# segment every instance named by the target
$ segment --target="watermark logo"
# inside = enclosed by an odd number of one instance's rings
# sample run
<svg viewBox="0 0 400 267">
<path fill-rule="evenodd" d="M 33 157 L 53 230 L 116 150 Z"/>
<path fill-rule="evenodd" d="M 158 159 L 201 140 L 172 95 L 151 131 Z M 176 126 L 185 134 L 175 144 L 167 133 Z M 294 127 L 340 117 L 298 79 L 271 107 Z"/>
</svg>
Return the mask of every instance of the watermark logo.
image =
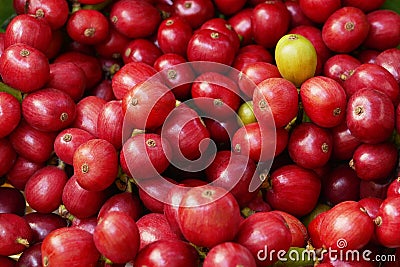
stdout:
<svg viewBox="0 0 400 267">
<path fill-rule="evenodd" d="M 249 101 L 241 93 L 240 84 L 250 90 L 257 90 L 256 84 L 245 75 L 232 67 L 222 64 L 211 62 L 190 62 L 176 65 L 168 69 L 159 72 L 135 88 L 136 92 L 140 92 L 137 97 L 132 98 L 126 107 L 123 125 L 123 145 L 132 137 L 132 133 L 140 131 L 158 133 L 165 142 L 170 145 L 170 153 L 166 153 L 170 165 L 179 170 L 187 172 L 199 172 L 205 170 L 212 162 L 217 152 L 217 146 L 210 137 L 206 137 L 198 143 L 190 145 L 196 145 L 200 155 L 194 158 L 189 157 L 182 146 L 183 138 L 181 133 L 185 127 L 189 127 L 194 120 L 211 119 L 221 123 L 229 119 L 241 121 L 236 111 L 219 99 L 208 97 L 196 97 L 180 103 L 164 117 L 157 117 L 157 113 L 162 114 L 163 95 L 170 94 L 172 89 L 170 80 L 181 74 L 179 83 L 174 83 L 175 87 L 197 83 L 201 86 L 215 85 L 225 88 L 229 94 L 234 94 L 239 97 L 241 102 Z M 166 179 L 151 165 L 151 157 L 146 149 L 141 156 L 142 169 L 135 164 L 136 158 L 131 156 L 129 150 L 124 145 L 122 151 L 126 166 L 138 186 L 154 198 L 161 202 L 173 205 L 168 197 L 168 191 L 179 186 L 181 190 L 188 190 L 188 188 L 176 184 Z M 276 142 L 276 130 L 274 120 L 267 102 L 265 101 L 267 116 L 260 118 L 256 117 L 260 134 L 261 145 L 260 160 L 253 177 L 248 186 L 249 192 L 256 191 L 261 185 L 265 176 L 260 174 L 269 172 L 275 154 Z M 244 166 L 237 171 L 228 183 L 215 180 L 207 185 L 222 185 L 228 193 L 240 180 L 245 170 Z M 250 152 L 248 148 L 243 147 L 237 150 L 231 152 L 250 159 Z M 150 129 L 146 125 L 154 125 L 153 121 L 157 119 L 163 123 L 155 129 Z M 156 87 L 158 93 L 157 98 L 145 97 L 152 94 Z M 150 167 L 146 172 L 152 177 L 143 177 L 143 169 Z M 231 141 L 235 132 L 225 129 L 228 133 Z M 161 192 L 154 193 L 154 186 L 162 188 Z M 147 142 L 143 134 L 139 135 L 143 143 Z M 189 71 L 196 75 L 183 75 Z M 226 168 L 230 168 L 231 160 Z M 192 135 L 199 134 L 194 131 Z M 171 70 L 175 75 L 171 76 Z M 137 134 L 134 138 L 139 138 Z M 143 108 L 139 108 L 141 104 Z"/>
<path fill-rule="evenodd" d="M 257 259 L 260 261 L 270 261 L 291 262 L 303 262 L 307 263 L 314 262 L 320 262 L 327 258 L 331 261 L 356 262 L 396 262 L 396 254 L 378 254 L 368 249 L 356 250 L 346 249 L 348 244 L 347 239 L 341 238 L 336 241 L 337 249 L 328 248 L 324 249 L 304 248 L 292 248 L 287 251 L 283 250 L 276 250 L 270 249 L 266 246 L 257 252 Z"/>
</svg>

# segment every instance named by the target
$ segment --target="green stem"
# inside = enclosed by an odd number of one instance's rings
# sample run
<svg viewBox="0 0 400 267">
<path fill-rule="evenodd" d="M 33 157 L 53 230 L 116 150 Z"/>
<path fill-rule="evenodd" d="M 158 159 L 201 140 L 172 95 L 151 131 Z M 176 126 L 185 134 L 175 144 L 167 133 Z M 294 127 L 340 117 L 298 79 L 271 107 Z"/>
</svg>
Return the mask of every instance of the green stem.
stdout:
<svg viewBox="0 0 400 267">
<path fill-rule="evenodd" d="M 5 92 L 10 94 L 17 98 L 18 101 L 22 103 L 23 95 L 20 91 L 13 88 L 7 85 L 2 82 L 0 82 L 0 92 Z"/>
</svg>

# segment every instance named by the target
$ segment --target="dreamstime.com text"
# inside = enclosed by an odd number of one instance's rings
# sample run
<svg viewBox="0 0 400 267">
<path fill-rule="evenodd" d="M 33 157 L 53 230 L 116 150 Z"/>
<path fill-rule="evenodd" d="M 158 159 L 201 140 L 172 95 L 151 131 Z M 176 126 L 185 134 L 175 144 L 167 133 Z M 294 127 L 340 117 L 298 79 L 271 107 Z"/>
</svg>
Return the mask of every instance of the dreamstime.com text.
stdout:
<svg viewBox="0 0 400 267">
<path fill-rule="evenodd" d="M 264 248 L 258 251 L 257 256 L 258 260 L 263 261 L 271 261 L 275 259 L 282 262 L 307 262 L 311 261 L 314 262 L 321 261 L 326 257 L 332 260 L 349 261 L 386 262 L 396 262 L 396 255 L 392 254 L 385 254 L 379 255 L 375 254 L 370 250 L 346 250 L 347 245 L 347 241 L 344 239 L 339 239 L 337 242 L 338 249 L 334 249 L 330 248 L 323 250 L 319 251 L 314 249 L 310 249 L 297 250 L 295 249 L 287 251 L 283 250 L 269 250 L 268 246 L 264 246 Z"/>
</svg>

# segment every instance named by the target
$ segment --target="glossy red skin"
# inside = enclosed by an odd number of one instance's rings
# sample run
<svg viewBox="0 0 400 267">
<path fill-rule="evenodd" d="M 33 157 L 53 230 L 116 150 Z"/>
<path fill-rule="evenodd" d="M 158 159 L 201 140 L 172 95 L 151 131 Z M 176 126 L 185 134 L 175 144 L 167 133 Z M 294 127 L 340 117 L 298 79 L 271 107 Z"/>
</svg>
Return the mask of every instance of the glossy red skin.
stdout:
<svg viewBox="0 0 400 267">
<path fill-rule="evenodd" d="M 4 175 L 10 170 L 16 160 L 17 156 L 17 155 L 16 151 L 11 143 L 10 143 L 8 138 L 4 138 L 0 139 L 0 175 Z"/>
<path fill-rule="evenodd" d="M 0 236 L 2 241 L 0 245 L 0 256 L 9 256 L 21 253 L 26 249 L 26 246 L 18 242 L 19 239 L 24 239 L 25 241 L 32 242 L 32 230 L 27 222 L 23 217 L 10 213 L 0 213 Z"/>
<path fill-rule="evenodd" d="M 32 241 L 34 243 L 38 243 L 42 242 L 47 235 L 54 230 L 60 228 L 67 226 L 67 220 L 63 218 L 59 215 L 54 213 L 48 213 L 32 212 L 25 215 L 24 218 L 27 221 L 33 232 L 33 236 Z"/>
<path fill-rule="evenodd" d="M 369 181 L 365 180 L 361 180 L 360 189 L 360 198 L 370 197 L 374 197 L 382 199 L 385 199 L 387 196 L 387 191 L 390 184 L 391 179 L 384 179 L 382 180 L 376 180 L 378 181 L 371 180 Z"/>
<path fill-rule="evenodd" d="M 253 39 L 252 24 L 251 18 L 253 10 L 252 8 L 246 8 L 239 11 L 228 19 L 228 23 L 232 26 L 233 30 L 240 36 L 241 42 L 241 46 L 244 46 L 253 43 Z"/>
<path fill-rule="evenodd" d="M 195 104 L 201 111 L 207 117 L 223 120 L 227 119 L 232 116 L 239 108 L 241 101 L 239 94 L 239 87 L 235 81 L 225 75 L 215 72 L 205 72 L 198 76 L 193 82 L 191 90 L 191 95 Z M 216 103 L 215 101 L 219 100 L 222 102 Z"/>
<path fill-rule="evenodd" d="M 166 203 L 164 203 L 163 212 L 166 218 L 171 229 L 180 239 L 184 239 L 183 235 L 181 231 L 179 223 L 178 218 L 179 205 L 183 197 L 190 188 L 190 187 L 206 185 L 207 183 L 206 181 L 195 179 L 187 181 L 189 182 L 184 181 L 177 186 L 170 189 L 166 197 Z"/>
<path fill-rule="evenodd" d="M 22 102 L 22 114 L 25 120 L 33 127 L 41 131 L 50 132 L 54 132 L 62 130 L 71 125 L 75 118 L 76 114 L 76 106 L 72 98 L 66 93 L 60 90 L 52 88 L 45 88 L 32 93 L 25 97 Z"/>
<path fill-rule="evenodd" d="M 106 101 L 98 97 L 94 96 L 87 96 L 79 101 L 76 106 L 76 116 L 74 121 L 71 125 L 71 127 L 78 128 L 86 131 L 96 137 L 97 135 L 97 122 L 99 114 L 101 110 L 106 103 Z"/>
<path fill-rule="evenodd" d="M 347 53 L 352 51 L 359 47 L 365 40 L 368 34 L 370 26 L 366 16 L 364 12 L 357 8 L 351 7 L 342 7 L 334 12 L 325 22 L 322 28 L 322 38 L 329 49 L 338 53 Z"/>
<path fill-rule="evenodd" d="M 322 31 L 318 28 L 314 26 L 310 25 L 300 25 L 290 30 L 289 33 L 292 33 L 299 34 L 307 38 L 313 45 L 316 51 L 317 55 L 317 63 L 316 70 L 314 76 L 316 76 L 322 74 L 323 68 L 325 63 L 331 55 L 332 53 L 328 48 L 324 42 L 322 38 Z M 287 3 L 289 2 L 284 2 Z"/>
<path fill-rule="evenodd" d="M 17 263 L 18 262 L 13 259 L 9 257 L 5 256 L 0 256 L 0 262 L 1 266 L 6 267 L 15 267 Z"/>
<path fill-rule="evenodd" d="M 12 2 L 14 10 L 15 10 L 16 14 L 24 14 L 25 12 L 24 8 L 25 6 L 25 0 L 16 0 Z"/>
<path fill-rule="evenodd" d="M 237 1 L 233 0 L 217 0 L 213 1 L 218 11 L 219 11 L 223 14 L 228 16 L 233 15 L 242 10 L 245 5 L 247 1 L 245 0 L 241 0 Z"/>
<path fill-rule="evenodd" d="M 241 208 L 245 207 L 258 193 L 257 190 L 250 192 L 249 188 L 254 175 L 256 175 L 256 164 L 250 159 L 244 156 L 233 154 L 228 150 L 217 152 L 213 161 L 207 168 L 205 171 L 208 182 L 213 182 L 213 185 L 222 187 L 230 191 L 230 192 L 235 198 Z"/>
<path fill-rule="evenodd" d="M 371 218 L 371 219 L 375 219 L 378 215 L 380 205 L 382 204 L 383 200 L 379 198 L 369 197 L 367 198 L 363 198 L 358 201 L 361 206 L 365 209 L 367 213 Z"/>
<path fill-rule="evenodd" d="M 64 188 L 62 197 L 62 201 L 68 211 L 74 216 L 80 219 L 84 219 L 93 216 L 98 213 L 102 205 L 105 201 L 107 196 L 105 191 L 89 191 L 84 189 L 80 186 L 76 180 L 76 176 L 72 176 L 67 182 Z"/>
<path fill-rule="evenodd" d="M 103 139 L 92 139 L 87 141 L 78 147 L 74 154 L 73 159 L 74 174 L 77 178 L 77 181 L 84 189 L 92 191 L 101 191 L 112 185 L 118 174 L 118 158 L 117 151 L 111 143 Z M 85 170 L 84 166 L 89 168 Z"/>
<path fill-rule="evenodd" d="M 89 91 L 89 95 L 95 96 L 100 98 L 106 101 L 107 102 L 112 100 L 116 100 L 116 99 L 114 95 L 112 85 L 112 81 L 107 79 L 105 79 L 96 86 L 96 87 Z"/>
<path fill-rule="evenodd" d="M 62 197 L 63 189 L 68 179 L 68 178 L 65 172 L 59 168 L 54 166 L 46 166 L 36 172 L 31 176 L 26 184 L 24 191 L 27 203 L 35 210 L 42 213 L 49 213 L 55 211 L 59 206 L 62 202 Z"/>
<path fill-rule="evenodd" d="M 12 87 L 24 93 L 32 92 L 44 86 L 49 77 L 50 70 L 47 57 L 40 51 L 28 45 L 20 43 L 16 43 L 5 49 L 0 59 L 0 72 L 3 82 Z M 22 53 L 29 54 L 26 56 L 20 55 Z"/>
<path fill-rule="evenodd" d="M 240 46 L 240 40 L 238 35 L 234 30 L 227 20 L 226 20 L 222 18 L 212 18 L 201 25 L 200 29 L 208 29 L 213 30 L 226 35 L 229 39 L 236 52 L 239 50 Z"/>
<path fill-rule="evenodd" d="M 152 66 L 157 58 L 162 55 L 162 51 L 152 42 L 147 39 L 138 39 L 133 40 L 129 42 L 125 48 L 123 55 L 122 53 L 122 58 L 125 64 L 132 62 L 142 62 L 148 65 Z"/>
<path fill-rule="evenodd" d="M 250 251 L 245 247 L 237 243 L 233 242 L 225 242 L 214 247 L 208 252 L 205 258 L 203 263 L 203 267 L 226 267 L 238 265 L 252 267 L 256 267 L 256 263 L 254 258 Z"/>
<path fill-rule="evenodd" d="M 221 243 L 233 240 L 239 228 L 241 218 L 239 205 L 233 195 L 221 187 L 206 185 L 204 186 L 191 188 L 182 198 L 178 212 L 178 220 L 183 235 L 188 241 L 198 246 L 202 246 L 210 248 Z"/>
<path fill-rule="evenodd" d="M 73 164 L 73 156 L 77 148 L 82 144 L 89 140 L 94 138 L 94 136 L 88 132 L 84 130 L 77 128 L 69 128 L 60 132 L 57 136 L 54 142 L 54 150 L 56 154 L 59 158 L 61 160 L 65 163 L 71 165 Z"/>
<path fill-rule="evenodd" d="M 330 128 L 338 125 L 344 121 L 346 114 L 345 114 L 347 103 L 347 96 L 345 91 L 339 83 L 333 79 L 322 76 L 315 76 L 302 83 L 300 90 L 300 95 L 304 110 L 308 117 L 316 124 L 321 127 Z"/>
<path fill-rule="evenodd" d="M 145 134 L 138 134 L 128 139 L 124 144 L 122 148 L 125 162 L 126 162 L 130 176 L 140 180 L 154 177 L 158 177 L 161 173 L 165 171 L 170 164 L 169 160 L 173 152 L 171 147 L 168 141 L 162 139 L 161 135 L 151 133 Z"/>
<path fill-rule="evenodd" d="M 111 100 L 104 105 L 98 117 L 97 126 L 97 133 L 98 137 L 105 140 L 109 142 L 114 146 L 117 151 L 122 147 L 122 138 L 123 118 L 124 120 L 122 109 L 122 100 Z"/>
<path fill-rule="evenodd" d="M 174 94 L 176 99 L 181 101 L 186 100 L 190 98 L 191 85 L 190 81 L 193 81 L 195 78 L 195 72 L 189 64 L 181 65 L 179 64 L 187 63 L 186 59 L 178 54 L 172 53 L 166 53 L 159 57 L 154 63 L 154 67 L 164 79 L 164 81 Z"/>
<path fill-rule="evenodd" d="M 100 220 L 95 228 L 93 235 L 93 239 L 97 249 L 106 257 L 114 263 L 124 263 L 134 259 L 139 249 L 140 239 L 138 227 L 133 219 L 129 215 L 122 212 L 113 211 L 108 213 Z M 119 238 L 115 238 L 115 236 L 119 236 Z"/>
<path fill-rule="evenodd" d="M 131 88 L 137 84 L 146 80 L 158 72 L 154 68 L 144 63 L 136 62 L 132 62 L 127 64 L 126 64 L 113 76 L 112 81 L 112 86 L 114 94 L 117 99 L 122 99 L 125 95 Z"/>
<path fill-rule="evenodd" d="M 324 230 L 320 228 L 323 221 L 327 214 L 327 211 L 323 211 L 314 217 L 314 219 L 309 223 L 307 228 L 309 236 L 311 240 L 310 241 L 313 247 L 319 249 L 317 248 L 322 248 L 323 244 L 322 240 L 321 239 L 321 232 Z"/>
<path fill-rule="evenodd" d="M 145 1 L 131 0 L 124 0 L 113 3 L 111 7 L 109 18 L 114 27 L 121 33 L 131 39 L 147 37 L 154 33 L 158 26 L 161 21 L 161 17 L 159 12 L 154 6 L 149 3 Z"/>
<path fill-rule="evenodd" d="M 194 160 L 199 158 L 204 150 L 204 147 L 208 146 L 209 142 L 210 134 L 208 130 L 201 120 L 197 112 L 184 104 L 180 104 L 173 112 L 165 123 L 161 132 L 162 137 L 167 139 L 172 148 L 179 148 L 179 151 L 173 151 L 174 153 L 173 157 L 178 160 L 182 160 L 182 156 L 189 160 Z M 201 143 L 203 145 L 199 147 Z"/>
<path fill-rule="evenodd" d="M 25 14 L 21 14 L 12 19 L 10 23 L 7 27 L 4 38 L 4 47 L 6 48 L 13 44 L 19 43 L 23 43 L 39 50 L 44 53 L 48 48 L 50 44 L 52 37 L 52 30 L 46 20 Z"/>
<path fill-rule="evenodd" d="M 187 46 L 189 41 L 193 34 L 192 27 L 181 17 L 176 15 L 163 20 L 158 28 L 157 35 L 157 41 L 160 48 L 164 54 L 170 53 L 174 53 L 179 55 L 183 57 L 186 57 Z"/>
<path fill-rule="evenodd" d="M 129 192 L 121 192 L 123 193 L 118 193 L 110 197 L 103 205 L 100 210 L 98 214 L 97 219 L 99 221 L 110 212 L 114 211 L 121 212 L 129 215 L 133 220 L 137 221 L 140 217 L 142 215 L 143 209 L 139 199 L 136 195 Z"/>
<path fill-rule="evenodd" d="M 355 69 L 352 75 L 344 82 L 343 87 L 349 97 L 359 90 L 366 87 L 380 91 L 386 94 L 390 98 L 394 105 L 398 104 L 400 100 L 400 92 L 399 85 L 396 81 L 394 77 L 384 68 L 378 65 L 369 63 L 364 63 Z"/>
<path fill-rule="evenodd" d="M 44 265 L 51 266 L 67 267 L 68 266 L 95 266 L 95 265 L 101 255 L 96 248 L 91 234 L 83 230 L 72 227 L 64 227 L 53 231 L 45 238 L 42 244 L 42 261 Z"/>
<path fill-rule="evenodd" d="M 374 232 L 374 223 L 358 202 L 352 201 L 346 201 L 338 204 L 328 211 L 321 224 L 321 239 L 324 245 L 329 248 L 343 250 L 345 251 L 355 249 L 360 249 L 366 245 L 370 240 Z M 343 247 L 339 247 L 338 244 L 340 239 L 345 239 L 347 242 L 347 246 Z"/>
<path fill-rule="evenodd" d="M 398 179 L 394 179 L 390 184 L 387 190 L 387 197 L 391 197 L 400 196 L 400 179 L 396 178 Z"/>
<path fill-rule="evenodd" d="M 31 175 L 38 170 L 45 164 L 41 163 L 35 163 L 30 161 L 26 159 L 21 156 L 18 156 L 13 165 L 7 173 L 6 177 L 8 182 L 14 187 L 20 190 L 24 190 L 26 184 Z"/>
<path fill-rule="evenodd" d="M 258 84 L 258 89 L 254 90 L 253 97 L 253 108 L 256 118 L 260 121 L 267 121 L 271 120 L 271 114 L 272 116 L 276 127 L 284 127 L 298 114 L 298 100 L 299 98 L 297 90 L 294 84 L 282 78 L 270 78 L 263 81 Z M 264 107 L 266 101 L 268 107 Z"/>
<path fill-rule="evenodd" d="M 232 149 L 235 154 L 243 155 L 248 157 L 256 162 L 261 162 L 265 161 L 269 159 L 275 154 L 277 150 L 274 150 L 274 154 L 273 154 L 268 150 L 276 148 L 276 143 L 278 143 L 278 136 L 275 136 L 275 138 L 270 138 L 276 134 L 274 128 L 274 133 L 270 132 L 273 130 L 268 128 L 260 130 L 262 126 L 257 122 L 255 122 L 243 126 L 236 131 L 232 138 L 231 143 Z"/>
<path fill-rule="evenodd" d="M 377 56 L 374 63 L 383 67 L 391 73 L 396 80 L 399 85 L 400 85 L 400 50 L 396 48 L 391 48 L 393 49 L 388 49 L 382 52 Z"/>
<path fill-rule="evenodd" d="M 101 81 L 103 77 L 102 69 L 99 61 L 96 57 L 84 54 L 80 52 L 76 52 L 72 51 L 73 52 L 66 52 L 57 56 L 54 60 L 55 63 L 60 62 L 73 62 L 84 71 L 86 78 L 86 89 L 89 89 L 93 87 Z"/>
<path fill-rule="evenodd" d="M 68 14 L 69 10 L 68 3 L 62 0 L 53 0 L 49 1 L 35 0 L 30 0 L 27 4 L 27 14 L 35 15 L 40 17 L 41 16 L 47 21 L 50 26 L 52 30 L 56 30 L 64 26 L 68 18 Z M 26 12 L 21 12 L 24 13 Z M 24 2 L 25 5 L 25 1 Z"/>
<path fill-rule="evenodd" d="M 261 260 L 264 255 L 259 253 L 260 250 L 264 251 L 266 245 L 269 251 L 273 250 L 277 251 L 281 250 L 288 251 L 291 241 L 291 233 L 289 228 L 285 222 L 282 216 L 268 212 L 259 212 L 250 216 L 243 221 L 235 238 L 235 242 L 239 243 L 248 249 L 256 260 L 257 266 L 268 266 L 278 260 L 276 254 L 272 258 L 268 257 L 264 260 Z"/>
<path fill-rule="evenodd" d="M 291 134 L 289 138 L 288 148 L 290 156 L 292 160 L 302 167 L 312 169 L 319 168 L 325 165 L 328 161 L 332 153 L 332 138 L 330 132 L 323 128 L 311 122 L 309 123 L 304 123 L 300 124 L 293 129 Z"/>
<path fill-rule="evenodd" d="M 20 104 L 16 98 L 10 94 L 4 92 L 0 92 L 0 138 L 3 138 L 9 135 L 18 125 L 20 121 L 21 117 L 21 108 Z"/>
<path fill-rule="evenodd" d="M 232 66 L 238 70 L 241 71 L 246 65 L 250 63 L 254 63 L 260 61 L 266 62 L 272 64 L 274 61 L 271 53 L 266 49 L 260 45 L 256 44 L 248 44 L 250 45 L 243 46 L 239 51 L 236 56 Z"/>
<path fill-rule="evenodd" d="M 52 38 L 49 47 L 45 52 L 45 54 L 47 57 L 47 58 L 51 60 L 55 58 L 60 53 L 63 46 L 64 39 L 64 33 L 61 31 L 63 30 L 57 29 L 59 30 L 54 30 L 52 33 Z"/>
<path fill-rule="evenodd" d="M 307 229 L 303 223 L 296 217 L 286 212 L 278 210 L 273 210 L 272 213 L 276 213 L 282 216 L 287 224 L 290 230 L 292 238 L 291 247 L 304 247 L 309 238 L 308 235 Z"/>
<path fill-rule="evenodd" d="M 43 266 L 42 262 L 41 243 L 37 243 L 32 245 L 23 252 L 18 259 L 18 261 L 15 266 L 16 267 L 21 267 L 28 266 L 35 267 L 39 267 Z M 1 261 L 0 264 L 2 264 Z"/>
<path fill-rule="evenodd" d="M 168 177 L 162 176 L 164 177 L 158 177 L 150 179 L 141 180 L 138 192 L 139 197 L 141 201 L 146 208 L 148 210 L 154 213 L 158 213 L 162 214 L 164 209 L 165 201 L 167 194 L 171 189 L 172 185 L 177 184 L 177 182 L 172 179 Z M 161 178 L 166 180 L 167 182 L 160 183 Z"/>
<path fill-rule="evenodd" d="M 191 1 L 183 0 L 177 0 L 173 2 L 174 14 L 181 17 L 185 19 L 190 26 L 194 29 L 198 28 L 206 21 L 214 16 L 215 10 L 214 6 L 212 1 L 208 0 L 189 0 Z"/>
<path fill-rule="evenodd" d="M 319 177 L 312 171 L 298 166 L 298 165 L 291 164 L 277 169 L 271 174 L 270 181 L 271 186 L 267 191 L 265 197 L 267 202 L 271 205 L 272 209 L 284 211 L 294 216 L 303 216 L 312 211 L 317 203 L 321 188 L 321 182 Z M 302 198 L 303 195 L 308 195 L 306 199 Z"/>
<path fill-rule="evenodd" d="M 267 161 L 273 156 L 275 157 L 281 154 L 285 149 L 288 143 L 289 135 L 288 131 L 283 128 L 274 128 L 275 133 L 270 132 L 273 130 L 268 127 L 263 126 L 262 125 L 260 129 L 260 124 L 256 122 L 242 127 L 237 130 L 232 138 L 232 148 L 234 149 L 234 153 L 243 155 L 248 156 L 255 161 Z M 254 140 L 249 141 L 247 138 L 254 138 Z M 272 155 L 272 149 L 275 152 Z"/>
<path fill-rule="evenodd" d="M 140 246 L 139 251 L 148 245 L 156 241 L 163 240 L 181 240 L 172 230 L 164 214 L 160 213 L 148 213 L 137 220 L 137 226 L 139 231 L 140 239 Z"/>
<path fill-rule="evenodd" d="M 366 210 L 366 212 L 373 221 L 378 215 L 380 206 L 381 205 L 383 201 L 384 200 L 376 197 L 365 197 L 367 198 L 363 198 L 358 201 L 361 206 Z M 375 231 L 374 233 L 370 243 L 377 244 L 378 244 L 377 239 Z"/>
<path fill-rule="evenodd" d="M 263 193 L 260 191 L 255 198 L 254 198 L 249 202 L 247 206 L 251 211 L 256 212 L 267 212 L 272 210 L 272 209 L 269 204 L 265 201 L 263 197 Z"/>
<path fill-rule="evenodd" d="M 71 14 L 66 24 L 66 29 L 68 34 L 73 40 L 83 44 L 91 45 L 95 45 L 105 41 L 109 34 L 109 23 L 106 17 L 100 12 L 96 10 L 91 10 L 81 9 Z"/>
<path fill-rule="evenodd" d="M 5 47 L 4 49 L 4 41 L 5 33 L 4 32 L 0 33 L 0 57 L 4 51 Z"/>
<path fill-rule="evenodd" d="M 325 62 L 323 71 L 323 75 L 329 78 L 331 78 L 343 85 L 344 81 L 350 77 L 356 68 L 362 64 L 358 59 L 350 55 L 346 54 L 336 54 L 331 57 Z"/>
<path fill-rule="evenodd" d="M 72 218 L 70 227 L 75 227 L 86 231 L 92 234 L 94 233 L 94 230 L 98 223 L 97 217 L 95 215 L 90 217 L 81 219 L 76 217 L 74 217 Z"/>
<path fill-rule="evenodd" d="M 109 33 L 107 37 L 101 42 L 95 45 L 95 49 L 96 51 L 101 57 L 110 59 L 113 58 L 121 58 L 121 57 L 124 52 L 125 48 L 128 44 L 130 39 L 117 31 L 114 27 L 109 27 Z"/>
<path fill-rule="evenodd" d="M 210 138 L 216 143 L 217 149 L 222 150 L 229 150 L 231 146 L 231 139 L 236 131 L 238 130 L 240 126 L 238 121 L 235 116 L 234 118 L 230 118 L 224 121 L 218 121 L 213 119 L 207 118 L 203 118 L 203 122 L 204 122 L 210 134 Z"/>
<path fill-rule="evenodd" d="M 400 15 L 392 10 L 376 10 L 367 14 L 367 19 L 370 25 L 370 29 L 365 41 L 364 44 L 367 48 L 377 49 L 375 50 L 383 51 L 387 49 L 394 48 L 400 44 Z"/>
<path fill-rule="evenodd" d="M 364 1 L 360 0 L 343 0 L 342 3 L 343 6 L 351 6 L 359 8 L 365 12 L 366 13 L 370 12 L 377 9 L 382 6 L 385 1 L 383 0 Z"/>
<path fill-rule="evenodd" d="M 200 29 L 193 34 L 188 44 L 187 51 L 187 55 L 188 61 L 210 61 L 223 64 L 230 66 L 234 62 L 236 52 L 235 48 L 231 43 L 230 39 L 225 35 L 216 31 L 208 29 Z"/>
<path fill-rule="evenodd" d="M 197 252 L 194 247 L 186 242 L 178 240 L 159 240 L 150 244 L 141 250 L 137 255 L 134 261 L 134 266 L 146 266 L 153 267 L 157 266 L 162 267 L 177 267 L 182 266 L 193 267 L 197 267 L 199 263 L 199 257 Z"/>
<path fill-rule="evenodd" d="M 56 132 L 43 132 L 35 129 L 23 120 L 16 129 L 11 133 L 10 137 L 10 141 L 13 147 L 18 154 L 23 157 L 30 161 L 37 163 L 43 163 L 48 160 L 51 155 L 53 151 L 53 144 L 56 136 Z"/>
<path fill-rule="evenodd" d="M 379 210 L 378 215 L 382 220 L 382 222 L 377 224 L 375 231 L 377 238 L 378 242 L 382 245 L 391 248 L 399 247 L 399 241 L 396 235 L 396 232 L 399 226 L 400 222 L 399 217 L 400 219 L 400 197 L 396 196 L 397 197 L 392 197 L 385 199 L 381 205 Z"/>
<path fill-rule="evenodd" d="M 255 88 L 255 84 L 256 85 L 269 78 L 281 78 L 278 68 L 273 64 L 265 62 L 259 61 L 261 62 L 248 63 L 241 71 L 238 82 L 240 89 L 241 93 L 243 94 L 245 99 L 251 100 L 253 96 Z"/>
<path fill-rule="evenodd" d="M 331 0 L 322 2 L 315 0 L 299 0 L 299 4 L 301 9 L 305 16 L 312 20 L 313 22 L 321 24 L 325 23 L 330 16 L 332 14 L 341 7 L 341 1 L 339 0 Z"/>
<path fill-rule="evenodd" d="M 284 3 L 280 1 L 270 1 L 261 3 L 254 7 L 252 17 L 252 27 L 254 39 L 255 43 L 259 44 L 266 48 L 273 48 L 281 37 L 286 34 L 289 28 L 291 16 Z"/>
<path fill-rule="evenodd" d="M 346 119 L 347 125 L 352 135 L 365 143 L 379 143 L 388 139 L 392 134 L 395 124 L 395 111 L 391 99 L 385 94 L 379 91 L 372 89 L 366 88 L 358 91 L 351 96 L 348 101 Z"/>
<path fill-rule="evenodd" d="M 142 82 L 137 84 L 129 90 L 122 100 L 122 108 L 124 116 L 124 128 L 127 129 L 156 129 L 162 125 L 170 113 L 175 107 L 176 101 L 175 97 L 171 90 L 163 83 L 158 81 L 151 81 L 149 82 Z"/>
<path fill-rule="evenodd" d="M 359 200 L 360 189 L 360 185 L 361 181 L 354 170 L 347 165 L 340 165 L 334 168 L 323 181 L 323 195 L 329 205 L 333 206 L 341 202 L 350 200 L 357 201 Z"/>
<path fill-rule="evenodd" d="M 290 0 L 284 2 L 286 6 L 286 7 L 289 12 L 291 16 L 291 21 L 290 28 L 292 29 L 298 26 L 304 25 L 313 26 L 315 23 L 306 16 L 302 10 L 300 6 L 299 0 Z"/>
<path fill-rule="evenodd" d="M 22 216 L 25 214 L 26 207 L 25 198 L 21 191 L 15 188 L 9 187 L 0 187 L 0 213 L 12 213 L 17 215 Z"/>
<path fill-rule="evenodd" d="M 357 57 L 360 61 L 362 63 L 373 63 L 374 65 L 376 57 L 380 54 L 380 51 L 371 49 L 367 49 L 360 51 Z"/>
<path fill-rule="evenodd" d="M 86 78 L 85 74 L 82 69 L 71 62 L 63 62 L 61 63 L 54 63 L 50 64 L 50 75 L 45 87 L 57 89 L 66 93 L 76 102 L 80 100 L 82 97 L 86 88 Z"/>
<path fill-rule="evenodd" d="M 393 143 L 381 143 L 377 144 L 361 144 L 355 151 L 352 160 L 352 166 L 355 170 L 359 178 L 366 180 L 377 180 L 386 178 L 394 171 L 397 164 L 398 159 L 397 154 L 397 149 Z"/>
</svg>

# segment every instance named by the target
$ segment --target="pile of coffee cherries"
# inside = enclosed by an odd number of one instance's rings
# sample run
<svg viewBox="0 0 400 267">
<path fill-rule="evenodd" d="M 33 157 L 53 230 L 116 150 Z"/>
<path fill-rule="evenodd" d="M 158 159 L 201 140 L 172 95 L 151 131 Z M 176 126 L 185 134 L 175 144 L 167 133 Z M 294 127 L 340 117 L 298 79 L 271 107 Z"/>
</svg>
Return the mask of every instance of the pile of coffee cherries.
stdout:
<svg viewBox="0 0 400 267">
<path fill-rule="evenodd" d="M 400 184 L 398 148 L 400 144 L 400 14 L 382 7 L 384 0 L 272 0 L 12 0 L 15 13 L 9 20 L 0 36 L 0 267 L 42 266 L 47 267 L 164 266 L 168 267 L 259 266 L 327 266 L 400 267 Z"/>
</svg>

